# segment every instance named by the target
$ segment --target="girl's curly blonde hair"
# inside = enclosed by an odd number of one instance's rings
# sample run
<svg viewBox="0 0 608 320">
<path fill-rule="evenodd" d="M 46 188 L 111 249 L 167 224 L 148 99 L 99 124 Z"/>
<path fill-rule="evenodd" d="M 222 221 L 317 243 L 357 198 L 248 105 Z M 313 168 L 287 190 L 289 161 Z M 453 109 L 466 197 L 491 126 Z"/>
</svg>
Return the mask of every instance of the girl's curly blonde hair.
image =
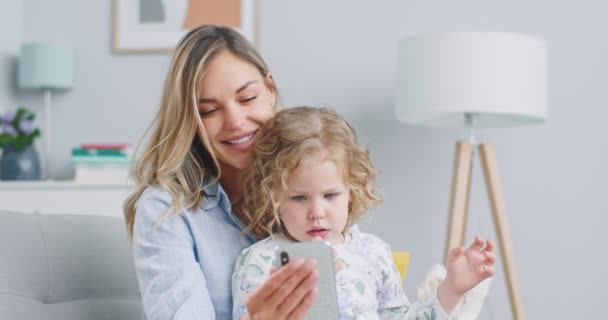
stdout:
<svg viewBox="0 0 608 320">
<path fill-rule="evenodd" d="M 369 151 L 358 143 L 356 133 L 344 118 L 331 109 L 302 106 L 279 111 L 272 120 L 267 123 L 253 151 L 253 162 L 242 178 L 242 215 L 248 226 L 244 231 L 259 239 L 280 231 L 282 227 L 278 212 L 282 196 L 287 190 L 287 180 L 290 173 L 309 157 L 321 153 L 326 159 L 335 161 L 344 176 L 344 182 L 350 191 L 348 227 L 359 220 L 360 216 L 380 200 L 375 194 L 377 186 L 375 179 L 377 172 L 369 156 Z"/>
</svg>

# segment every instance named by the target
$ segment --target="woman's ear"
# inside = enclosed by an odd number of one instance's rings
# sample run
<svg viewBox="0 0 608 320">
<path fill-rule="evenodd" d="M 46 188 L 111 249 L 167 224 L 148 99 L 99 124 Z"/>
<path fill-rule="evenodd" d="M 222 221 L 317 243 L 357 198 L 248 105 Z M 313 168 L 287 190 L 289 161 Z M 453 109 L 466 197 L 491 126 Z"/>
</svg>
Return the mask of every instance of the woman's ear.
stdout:
<svg viewBox="0 0 608 320">
<path fill-rule="evenodd" d="M 276 103 L 276 99 L 277 93 L 275 83 L 271 72 L 268 72 L 265 78 L 266 85 L 270 92 L 270 98 L 272 106 L 274 106 Z"/>
</svg>

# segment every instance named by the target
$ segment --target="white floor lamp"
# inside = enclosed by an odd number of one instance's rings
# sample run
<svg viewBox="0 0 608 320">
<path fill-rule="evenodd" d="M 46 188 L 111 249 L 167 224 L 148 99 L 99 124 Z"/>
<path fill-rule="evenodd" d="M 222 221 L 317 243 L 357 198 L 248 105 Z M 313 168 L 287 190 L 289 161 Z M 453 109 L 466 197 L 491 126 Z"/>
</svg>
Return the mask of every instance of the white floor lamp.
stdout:
<svg viewBox="0 0 608 320">
<path fill-rule="evenodd" d="M 44 140 L 45 150 L 44 155 L 43 176 L 47 179 L 52 179 L 52 165 L 51 161 L 52 155 L 51 150 L 52 137 L 51 94 L 53 90 L 65 90 L 71 88 L 74 82 L 74 53 L 73 49 L 59 46 L 42 44 L 26 44 L 22 46 L 19 59 L 18 74 L 18 87 L 22 89 L 31 89 L 42 90 L 44 97 L 44 116 L 45 124 L 42 133 Z"/>
<path fill-rule="evenodd" d="M 396 116 L 404 123 L 434 126 L 467 127 L 470 131 L 469 142 L 459 141 L 456 146 L 445 254 L 452 248 L 463 245 L 464 241 L 474 147 L 474 129 L 486 127 L 506 127 L 540 123 L 547 119 L 547 80 L 546 47 L 543 41 L 535 37 L 514 33 L 492 32 L 450 32 L 446 33 L 424 34 L 408 37 L 400 41 L 398 53 L 398 78 Z M 525 319 L 524 310 L 514 258 L 496 157 L 495 147 L 488 143 L 477 144 L 481 160 L 503 265 L 514 319 Z"/>
</svg>

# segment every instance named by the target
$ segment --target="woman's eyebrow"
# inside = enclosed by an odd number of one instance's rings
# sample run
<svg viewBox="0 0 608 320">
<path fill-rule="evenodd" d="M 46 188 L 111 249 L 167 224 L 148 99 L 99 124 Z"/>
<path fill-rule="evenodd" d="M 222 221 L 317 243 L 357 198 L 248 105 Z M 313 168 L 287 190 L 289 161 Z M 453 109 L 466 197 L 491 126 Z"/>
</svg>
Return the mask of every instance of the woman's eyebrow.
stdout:
<svg viewBox="0 0 608 320">
<path fill-rule="evenodd" d="M 246 89 L 246 88 L 252 84 L 257 83 L 257 81 L 255 80 L 252 80 L 248 81 L 240 87 L 237 89 L 235 93 L 237 93 L 237 94 L 242 91 Z"/>
<path fill-rule="evenodd" d="M 237 89 L 235 93 L 237 94 L 242 91 L 244 90 L 251 85 L 258 82 L 255 80 L 252 80 L 248 81 Z M 199 104 L 204 103 L 213 103 L 217 101 L 216 99 L 208 98 L 199 98 L 198 102 Z"/>
</svg>

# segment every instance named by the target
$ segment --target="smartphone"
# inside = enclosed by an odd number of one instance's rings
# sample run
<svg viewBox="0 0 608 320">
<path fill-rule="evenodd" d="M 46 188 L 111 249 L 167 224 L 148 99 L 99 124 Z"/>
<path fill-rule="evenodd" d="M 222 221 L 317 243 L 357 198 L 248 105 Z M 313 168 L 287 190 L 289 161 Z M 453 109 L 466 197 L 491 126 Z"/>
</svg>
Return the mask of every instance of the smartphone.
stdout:
<svg viewBox="0 0 608 320">
<path fill-rule="evenodd" d="M 292 259 L 300 258 L 309 259 L 311 258 L 316 259 L 319 278 L 317 282 L 318 294 L 313 304 L 304 318 L 306 320 L 328 319 L 327 320 L 339 319 L 339 314 L 333 256 L 331 245 L 327 242 L 317 241 L 309 241 L 307 242 L 279 243 L 276 250 L 277 258 L 277 268 L 286 264 Z"/>
</svg>

